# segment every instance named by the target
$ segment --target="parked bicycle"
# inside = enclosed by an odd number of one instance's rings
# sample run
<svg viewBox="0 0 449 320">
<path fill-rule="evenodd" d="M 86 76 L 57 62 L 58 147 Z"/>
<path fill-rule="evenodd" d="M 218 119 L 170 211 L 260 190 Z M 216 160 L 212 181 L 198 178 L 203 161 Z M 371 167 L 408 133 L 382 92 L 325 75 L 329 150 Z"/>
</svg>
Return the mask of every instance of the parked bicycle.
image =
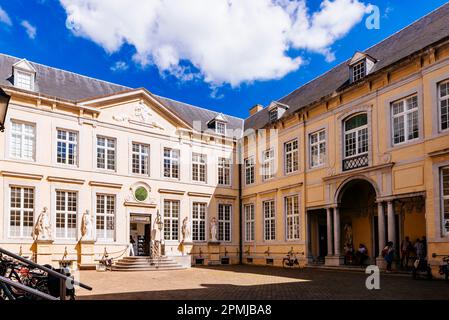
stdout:
<svg viewBox="0 0 449 320">
<path fill-rule="evenodd" d="M 432 278 L 431 268 L 427 260 L 428 259 L 421 259 L 417 258 L 414 262 L 413 264 L 412 271 L 412 275 L 413 279 L 426 278 L 427 280 L 431 280 Z"/>
<path fill-rule="evenodd" d="M 282 263 L 284 268 L 297 268 L 301 269 L 302 267 L 292 248 L 283 259 L 283 261 Z M 302 255 L 305 253 L 301 253 Z"/>
</svg>

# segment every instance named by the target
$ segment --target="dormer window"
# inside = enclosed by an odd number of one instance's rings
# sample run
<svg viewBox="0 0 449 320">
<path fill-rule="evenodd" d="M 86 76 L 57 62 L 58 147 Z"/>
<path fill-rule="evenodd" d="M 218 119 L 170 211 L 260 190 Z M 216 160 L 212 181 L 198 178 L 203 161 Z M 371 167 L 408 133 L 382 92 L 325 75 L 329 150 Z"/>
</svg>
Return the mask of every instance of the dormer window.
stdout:
<svg viewBox="0 0 449 320">
<path fill-rule="evenodd" d="M 365 53 L 361 52 L 357 52 L 353 57 L 349 63 L 350 77 L 351 83 L 356 82 L 362 79 L 368 75 L 373 69 L 377 60 Z"/>
<path fill-rule="evenodd" d="M 359 62 L 353 66 L 353 81 L 355 82 L 363 78 L 366 74 L 366 64 L 364 60 L 360 62 Z"/>
<path fill-rule="evenodd" d="M 227 125 L 227 119 L 224 115 L 220 113 L 213 119 L 207 123 L 208 128 L 213 129 L 216 134 L 221 135 L 226 135 Z"/>
<path fill-rule="evenodd" d="M 19 88 L 22 89 L 28 90 L 32 90 L 32 76 L 31 74 L 20 71 L 17 71 L 15 78 L 14 85 Z"/>
<path fill-rule="evenodd" d="M 274 122 L 278 120 L 278 108 L 275 108 L 269 111 L 269 118 L 270 122 Z"/>
<path fill-rule="evenodd" d="M 13 65 L 12 70 L 14 82 L 14 86 L 21 89 L 33 91 L 35 90 L 35 81 L 36 71 L 34 68 L 27 60 L 23 59 Z"/>
<path fill-rule="evenodd" d="M 271 123 L 275 122 L 282 117 L 289 107 L 288 105 L 275 101 L 271 102 L 271 103 L 268 108 L 269 122 Z"/>
<path fill-rule="evenodd" d="M 215 131 L 217 134 L 224 135 L 226 134 L 226 123 L 220 121 L 216 121 L 215 127 Z"/>
</svg>

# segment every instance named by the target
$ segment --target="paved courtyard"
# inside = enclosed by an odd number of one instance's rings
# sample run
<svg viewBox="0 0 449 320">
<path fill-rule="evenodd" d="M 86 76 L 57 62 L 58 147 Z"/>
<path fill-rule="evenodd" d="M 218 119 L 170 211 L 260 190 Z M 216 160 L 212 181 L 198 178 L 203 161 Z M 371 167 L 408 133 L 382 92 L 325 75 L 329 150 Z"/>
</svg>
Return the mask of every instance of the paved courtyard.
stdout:
<svg viewBox="0 0 449 320">
<path fill-rule="evenodd" d="M 133 272 L 129 273 L 113 272 L 81 271 L 79 275 L 82 282 L 90 285 L 94 288 L 91 292 L 81 289 L 77 291 L 78 299 L 110 299 L 119 300 L 134 299 L 138 300 L 147 299 L 175 300 L 180 299 L 193 300 L 210 299 L 229 300 L 252 299 L 383 299 L 440 299 L 449 300 L 449 284 L 442 281 L 412 280 L 409 276 L 386 275 L 382 274 L 380 281 L 381 290 L 367 290 L 365 286 L 366 274 L 359 272 L 346 272 L 310 269 L 298 270 L 251 266 L 228 266 L 224 267 L 198 267 L 186 270 L 149 272 Z"/>
</svg>

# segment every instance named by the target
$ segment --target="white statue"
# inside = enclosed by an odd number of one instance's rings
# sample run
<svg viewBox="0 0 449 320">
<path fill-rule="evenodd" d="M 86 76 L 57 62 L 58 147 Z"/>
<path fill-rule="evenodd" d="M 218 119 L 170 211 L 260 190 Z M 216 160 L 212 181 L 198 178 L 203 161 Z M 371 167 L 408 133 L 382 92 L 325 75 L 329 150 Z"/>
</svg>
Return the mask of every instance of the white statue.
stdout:
<svg viewBox="0 0 449 320">
<path fill-rule="evenodd" d="M 154 222 L 151 236 L 152 240 L 152 255 L 155 259 L 161 256 L 161 252 L 162 230 L 163 225 L 161 217 L 158 210 L 156 218 Z"/>
<path fill-rule="evenodd" d="M 217 238 L 217 221 L 215 217 L 214 216 L 211 220 L 210 224 L 211 236 L 211 241 L 218 241 Z"/>
<path fill-rule="evenodd" d="M 151 116 L 151 114 L 149 110 L 144 104 L 140 103 L 139 104 L 139 105 L 135 107 L 135 115 L 143 122 L 147 123 L 149 120 Z"/>
<path fill-rule="evenodd" d="M 92 240 L 93 236 L 92 231 L 93 231 L 93 227 L 92 218 L 89 212 L 89 210 L 86 210 L 82 217 L 82 221 L 81 230 L 82 238 L 86 240 Z"/>
<path fill-rule="evenodd" d="M 33 231 L 33 238 L 34 240 L 38 240 L 39 238 L 43 240 L 50 240 L 52 236 L 51 231 L 51 220 L 48 212 L 48 208 L 44 206 L 43 210 L 38 217 L 36 224 Z"/>
<path fill-rule="evenodd" d="M 190 225 L 188 217 L 186 217 L 183 219 L 182 228 L 182 235 L 183 237 L 182 242 L 187 242 L 191 241 L 191 236 Z"/>
<path fill-rule="evenodd" d="M 352 246 L 353 242 L 353 237 L 352 226 L 349 224 L 345 224 L 344 228 L 345 238 L 345 245 L 349 245 Z"/>
</svg>

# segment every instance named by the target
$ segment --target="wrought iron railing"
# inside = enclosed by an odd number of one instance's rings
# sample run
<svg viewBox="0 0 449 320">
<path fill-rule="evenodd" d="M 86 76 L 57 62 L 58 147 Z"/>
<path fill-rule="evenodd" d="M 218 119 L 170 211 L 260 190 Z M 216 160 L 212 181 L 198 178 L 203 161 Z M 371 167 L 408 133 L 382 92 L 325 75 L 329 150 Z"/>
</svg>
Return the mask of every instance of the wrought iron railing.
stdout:
<svg viewBox="0 0 449 320">
<path fill-rule="evenodd" d="M 343 160 L 343 171 L 347 171 L 359 168 L 366 167 L 369 165 L 369 161 L 368 154 L 358 156 L 349 158 Z"/>
</svg>

